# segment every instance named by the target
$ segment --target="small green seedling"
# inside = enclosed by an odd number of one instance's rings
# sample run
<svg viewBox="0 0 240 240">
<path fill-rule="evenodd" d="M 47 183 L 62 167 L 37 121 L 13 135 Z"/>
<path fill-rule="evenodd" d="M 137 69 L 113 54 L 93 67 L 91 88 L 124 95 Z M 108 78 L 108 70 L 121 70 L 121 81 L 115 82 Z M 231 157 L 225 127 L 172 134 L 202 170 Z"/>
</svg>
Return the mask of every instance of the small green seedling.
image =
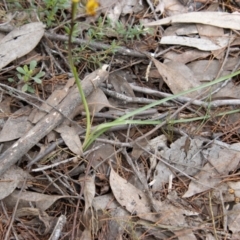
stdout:
<svg viewBox="0 0 240 240">
<path fill-rule="evenodd" d="M 64 16 L 62 17 L 66 18 L 64 11 L 70 7 L 69 0 L 43 0 L 43 2 L 45 5 L 44 12 L 46 16 L 46 20 L 44 21 L 48 27 L 54 26 L 59 23 L 57 23 L 57 17 L 59 17 L 59 15 Z"/>
<path fill-rule="evenodd" d="M 22 82 L 24 83 L 22 87 L 22 91 L 27 92 L 34 93 L 34 89 L 31 87 L 32 81 L 31 83 L 32 79 L 35 83 L 39 84 L 43 83 L 42 82 L 41 78 L 45 75 L 45 72 L 41 71 L 34 75 L 37 64 L 38 63 L 34 60 L 30 62 L 29 66 L 27 65 L 22 66 L 24 67 L 18 67 L 15 69 L 19 72 L 17 75 L 18 79 Z M 14 81 L 12 78 L 7 79 L 11 82 Z"/>
<path fill-rule="evenodd" d="M 96 26 L 91 26 L 88 31 L 88 35 L 90 39 L 94 39 L 100 41 L 101 41 L 107 36 L 115 37 L 119 40 L 123 40 L 126 41 L 130 40 L 132 41 L 135 39 L 140 40 L 140 37 L 145 35 L 148 34 L 153 35 L 153 30 L 149 28 L 145 28 L 142 24 L 133 26 L 127 25 L 124 24 L 120 21 L 115 22 L 115 27 L 111 26 L 113 25 L 111 19 L 108 18 L 104 21 L 102 17 L 99 17 Z"/>
</svg>

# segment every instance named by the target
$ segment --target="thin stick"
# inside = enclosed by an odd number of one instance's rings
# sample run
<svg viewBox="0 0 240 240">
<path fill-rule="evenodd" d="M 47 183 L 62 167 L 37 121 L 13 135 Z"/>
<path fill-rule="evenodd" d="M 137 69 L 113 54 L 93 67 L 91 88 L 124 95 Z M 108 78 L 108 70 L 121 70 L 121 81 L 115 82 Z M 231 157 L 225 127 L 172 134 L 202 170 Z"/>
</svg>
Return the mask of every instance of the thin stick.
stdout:
<svg viewBox="0 0 240 240">
<path fill-rule="evenodd" d="M 23 182 L 21 189 L 19 192 L 18 196 L 19 194 L 19 197 L 17 199 L 12 215 L 10 223 L 8 227 L 7 233 L 6 234 L 4 240 L 9 240 L 10 230 L 12 226 L 15 219 L 15 217 L 18 206 L 20 199 L 20 197 L 24 188 L 25 188 L 26 178 Z"/>
</svg>

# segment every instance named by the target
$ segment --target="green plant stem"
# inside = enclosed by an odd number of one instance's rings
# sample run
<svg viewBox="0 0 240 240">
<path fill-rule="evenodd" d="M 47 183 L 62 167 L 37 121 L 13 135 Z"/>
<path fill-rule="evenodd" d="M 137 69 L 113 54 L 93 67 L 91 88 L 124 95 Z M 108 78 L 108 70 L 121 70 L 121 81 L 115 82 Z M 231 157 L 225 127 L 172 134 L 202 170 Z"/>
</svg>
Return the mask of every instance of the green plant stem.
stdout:
<svg viewBox="0 0 240 240">
<path fill-rule="evenodd" d="M 68 45 L 68 55 L 69 63 L 70 67 L 75 79 L 76 85 L 77 83 L 78 90 L 80 94 L 86 115 L 87 124 L 86 129 L 85 139 L 83 145 L 83 149 L 84 149 L 86 144 L 89 140 L 88 139 L 90 135 L 91 129 L 91 123 L 90 114 L 87 102 L 83 91 L 82 86 L 75 67 L 74 64 L 72 53 L 72 41 L 74 26 L 74 22 L 76 14 L 77 8 L 77 4 L 76 2 L 72 2 L 72 8 L 71 23 L 69 36 Z"/>
<path fill-rule="evenodd" d="M 185 123 L 196 121 L 205 120 L 209 119 L 213 116 L 209 115 L 204 115 L 204 116 L 192 118 L 186 119 L 170 120 L 167 122 L 170 124 Z M 239 113 L 240 111 L 239 109 L 235 109 L 237 110 L 233 110 L 225 112 L 219 113 L 215 115 L 214 115 L 214 117 L 218 117 L 232 114 L 237 113 Z"/>
<path fill-rule="evenodd" d="M 162 123 L 164 121 L 160 121 L 146 120 L 145 121 L 139 120 L 124 120 L 120 122 L 116 122 L 114 121 L 109 123 L 105 123 L 101 125 L 102 129 L 96 131 L 96 129 L 94 130 L 89 138 L 89 142 L 87 143 L 86 148 L 98 137 L 100 136 L 106 131 L 110 128 L 116 126 L 129 124 L 136 125 L 157 125 Z M 186 123 L 196 121 L 206 120 L 211 118 L 213 116 L 209 115 L 204 115 L 204 116 L 192 118 L 184 119 L 170 120 L 166 122 L 171 125 L 179 123 Z M 235 109 L 237 110 L 233 110 L 216 114 L 214 117 L 218 117 L 226 115 L 234 114 L 235 113 L 239 113 L 240 111 L 239 109 Z"/>
<path fill-rule="evenodd" d="M 170 100 L 172 100 L 183 95 L 208 87 L 238 75 L 240 74 L 240 71 L 237 71 L 237 72 L 227 75 L 208 83 L 202 85 L 182 92 L 165 98 L 147 105 L 136 110 L 121 117 L 110 123 L 104 123 L 100 125 L 93 131 L 92 132 L 87 141 L 85 147 L 85 149 L 98 137 L 106 131 L 112 126 L 128 124 L 130 120 L 126 121 L 125 120 L 141 112 L 166 102 Z M 202 117 L 191 119 L 194 120 L 200 120 L 205 119 L 211 117 L 204 116 Z M 142 123 L 137 123 L 140 124 L 144 124 L 142 120 Z M 182 122 L 184 121 L 182 120 L 178 120 Z M 172 121 L 174 122 L 175 121 L 176 123 L 176 120 Z M 187 121 L 191 120 L 187 119 Z"/>
</svg>

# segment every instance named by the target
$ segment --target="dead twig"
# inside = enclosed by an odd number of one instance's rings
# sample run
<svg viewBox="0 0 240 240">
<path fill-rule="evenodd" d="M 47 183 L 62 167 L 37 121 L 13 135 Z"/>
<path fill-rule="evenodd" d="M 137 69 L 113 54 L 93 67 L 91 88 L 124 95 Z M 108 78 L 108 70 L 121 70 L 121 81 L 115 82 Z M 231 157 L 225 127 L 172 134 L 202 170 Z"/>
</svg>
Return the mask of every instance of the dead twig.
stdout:
<svg viewBox="0 0 240 240">
<path fill-rule="evenodd" d="M 123 94 L 118 93 L 114 91 L 112 91 L 108 89 L 100 88 L 104 91 L 103 92 L 110 96 L 123 101 L 127 103 L 132 103 L 149 104 L 155 102 L 155 100 L 148 99 L 146 98 L 134 97 L 130 97 Z M 173 106 L 173 104 L 169 103 L 164 103 L 160 105 L 164 106 Z"/>
<path fill-rule="evenodd" d="M 50 240 L 58 240 L 61 236 L 61 232 L 66 222 L 66 217 L 65 215 L 61 215 L 58 219 L 58 220 L 54 229 L 49 239 Z"/>
<path fill-rule="evenodd" d="M 125 148 L 123 148 L 122 153 L 125 157 L 128 163 L 131 167 L 135 175 L 136 175 L 143 186 L 144 188 L 144 192 L 145 192 L 152 209 L 153 212 L 159 212 L 159 210 L 155 203 L 154 203 L 152 195 L 148 188 L 147 182 L 145 181 L 144 180 L 142 176 L 140 175 L 133 162 L 129 155 L 128 156 L 127 152 Z"/>
<path fill-rule="evenodd" d="M 232 105 L 240 105 L 240 100 L 238 99 L 228 99 L 218 100 L 214 100 L 210 102 L 205 102 L 202 100 L 193 99 L 189 97 L 186 97 L 182 96 L 180 97 L 176 97 L 175 100 L 180 102 L 185 103 L 191 101 L 191 104 L 198 106 L 201 106 L 207 108 L 216 108 L 221 106 Z M 152 95 L 158 97 L 166 97 L 173 96 L 172 94 L 166 93 L 160 91 L 154 90 L 148 88 L 136 86 L 135 84 L 130 83 L 131 86 L 134 91 Z"/>
<path fill-rule="evenodd" d="M 14 222 L 16 213 L 20 199 L 20 195 L 22 195 L 23 191 L 24 187 L 25 189 L 26 180 L 27 179 L 25 179 L 22 184 L 21 190 L 19 192 L 19 197 L 17 199 L 16 204 L 13 211 L 11 218 L 10 224 L 9 224 L 7 232 L 5 236 L 4 240 L 8 240 L 10 235 L 10 229 L 12 228 L 13 222 Z"/>
<path fill-rule="evenodd" d="M 124 47 L 118 46 L 115 50 L 114 52 L 125 56 L 129 56 L 143 58 L 147 58 L 147 56 L 151 56 L 152 54 L 148 52 L 142 52 L 134 50 Z M 111 45 L 107 44 L 100 43 L 98 42 L 94 42 L 82 39 L 73 39 L 72 43 L 74 44 L 78 44 L 80 45 L 85 44 L 91 48 L 103 50 L 106 50 L 111 48 Z M 55 40 L 63 42 L 67 42 L 68 40 L 68 36 L 58 34 L 48 33 L 50 32 L 45 32 L 44 36 L 52 40 Z M 0 26 L 0 32 L 9 32 L 13 30 L 15 28 L 8 26 Z"/>
<path fill-rule="evenodd" d="M 55 110 L 53 110 L 42 119 L 29 131 L 2 154 L 0 156 L 0 176 L 11 166 L 14 164 L 25 154 L 36 144 L 44 137 L 56 127 L 64 121 L 64 117 L 58 112 L 59 111 L 65 115 L 68 116 L 77 108 L 82 101 L 79 94 L 77 87 L 72 88 L 69 93 L 63 101 L 58 105 L 58 111 Z M 105 81 L 108 76 L 108 71 L 100 69 L 88 75 L 82 82 L 82 86 L 86 97 L 94 90 L 92 82 L 93 80 L 95 86 L 99 86 L 103 82 Z"/>
</svg>

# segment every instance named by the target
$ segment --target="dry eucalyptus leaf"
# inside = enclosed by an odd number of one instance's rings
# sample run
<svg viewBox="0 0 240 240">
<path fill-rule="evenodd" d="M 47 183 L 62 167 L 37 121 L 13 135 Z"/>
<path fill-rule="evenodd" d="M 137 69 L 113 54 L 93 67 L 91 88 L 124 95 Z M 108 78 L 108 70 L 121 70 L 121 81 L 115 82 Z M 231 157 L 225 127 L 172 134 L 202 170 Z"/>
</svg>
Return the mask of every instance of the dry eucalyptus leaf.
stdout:
<svg viewBox="0 0 240 240">
<path fill-rule="evenodd" d="M 226 86 L 225 86 L 219 91 L 215 94 L 213 95 L 215 99 L 216 98 L 232 98 L 232 99 L 234 98 L 239 99 L 239 97 L 240 85 L 236 85 L 233 81 L 229 81 L 231 82 L 228 82 Z M 234 116 L 237 116 L 237 114 L 233 114 L 235 115 L 229 115 L 229 119 L 230 119 Z M 224 74 L 220 74 L 223 76 L 224 76 Z M 227 75 L 226 73 L 225 75 Z"/>
<path fill-rule="evenodd" d="M 149 141 L 148 140 L 148 145 L 144 147 L 146 149 L 154 154 L 155 155 L 150 156 L 150 167 L 147 174 L 147 179 L 149 179 L 151 174 L 151 173 L 155 168 L 157 164 L 157 157 L 159 154 L 160 153 L 167 150 L 168 149 L 167 144 L 167 137 L 165 135 L 161 135 L 154 138 Z"/>
<path fill-rule="evenodd" d="M 130 14 L 140 12 L 142 9 L 143 11 L 143 2 L 138 0 L 122 0 L 122 4 L 123 8 L 122 11 L 122 15 Z"/>
<path fill-rule="evenodd" d="M 189 137 L 183 136 L 171 144 L 169 149 L 168 149 L 161 154 L 161 156 L 165 159 L 173 166 L 181 171 L 180 176 L 182 171 L 183 172 L 187 174 L 192 176 L 199 172 L 206 161 L 206 159 L 202 158 L 200 151 L 202 147 L 204 141 L 197 138 L 195 139 L 190 139 Z"/>
<path fill-rule="evenodd" d="M 113 26 L 114 26 L 119 19 L 121 15 L 131 14 L 136 13 L 142 10 L 143 8 L 143 6 L 142 1 L 134 0 L 123 0 L 113 1 L 115 2 L 108 0 L 99 0 L 99 2 L 104 12 L 108 18 L 110 19 Z"/>
<path fill-rule="evenodd" d="M 187 226 L 185 220 L 185 216 L 186 214 L 190 215 L 192 212 L 173 205 L 167 202 L 162 202 L 152 199 L 152 202 L 154 202 L 154 205 L 160 209 L 160 212 L 152 212 L 150 200 L 146 196 L 144 192 L 138 189 L 131 184 L 126 180 L 121 177 L 111 168 L 110 178 L 110 182 L 111 188 L 115 197 L 119 204 L 129 212 L 143 219 L 158 223 L 167 225 L 174 230 L 174 227 L 182 226 Z"/>
<path fill-rule="evenodd" d="M 192 233 L 192 229 L 185 229 L 177 231 L 174 232 L 178 238 L 178 240 L 197 240 L 197 239 L 193 232 Z"/>
<path fill-rule="evenodd" d="M 3 117 L 9 117 L 7 116 L 11 115 L 11 107 L 10 109 L 12 99 L 11 97 L 5 96 L 4 100 L 0 102 L 0 109 L 1 113 L 5 116 Z"/>
<path fill-rule="evenodd" d="M 146 230 L 143 232 L 147 232 L 149 236 L 153 236 L 152 238 L 148 238 L 148 240 L 157 239 L 157 240 L 168 239 L 169 237 L 169 233 L 166 229 L 166 231 L 163 230 L 162 232 L 159 227 L 159 226 L 154 225 L 156 224 L 152 224 L 150 225 L 148 221 L 140 219 L 140 220 L 137 221 L 138 226 L 140 227 L 144 230 Z M 170 228 L 169 230 L 171 230 Z"/>
<path fill-rule="evenodd" d="M 3 199 L 12 193 L 16 188 L 17 187 L 21 187 L 21 185 L 19 184 L 23 183 L 24 180 L 28 178 L 28 179 L 32 178 L 30 174 L 18 167 L 14 165 L 10 168 L 1 176 L 0 181 L 0 200 Z"/>
<path fill-rule="evenodd" d="M 6 35 L 4 33 L 0 33 L 0 43 L 1 41 Z"/>
<path fill-rule="evenodd" d="M 123 6 L 122 7 L 122 3 L 119 1 L 117 1 L 116 4 L 115 4 L 110 8 L 109 9 L 107 13 L 107 16 L 111 21 L 112 26 L 114 27 L 118 21 L 121 15 Z M 105 0 L 104 1 L 105 3 Z"/>
<path fill-rule="evenodd" d="M 225 76 L 229 74 L 236 64 L 237 59 L 239 58 L 228 58 L 228 63 L 223 67 L 223 71 L 221 71 L 221 65 L 219 61 L 215 60 L 201 60 L 190 63 L 187 66 L 191 69 L 194 74 L 194 75 L 199 81 L 203 80 L 207 81 L 211 81 L 215 79 L 218 75 L 219 71 L 221 72 L 220 73 L 219 77 Z M 239 94 L 240 86 L 235 84 L 231 81 L 230 82 L 215 94 L 214 93 L 214 97 L 223 98 L 229 97 L 234 98 L 239 98 Z M 210 94 L 215 89 L 222 85 L 222 83 L 217 83 L 219 84 L 216 84 L 210 88 Z"/>
<path fill-rule="evenodd" d="M 28 106 L 26 106 L 18 110 L 11 115 L 6 122 L 0 134 L 0 142 L 2 142 L 14 140 L 21 137 L 31 129 L 33 125 L 28 121 L 28 117 L 31 110 L 32 109 Z"/>
<path fill-rule="evenodd" d="M 240 156 L 240 152 L 239 149 L 232 149 L 223 147 L 216 144 L 215 143 L 212 147 L 206 150 L 204 150 L 204 153 L 210 163 L 219 173 L 223 175 L 227 175 L 230 171 L 234 171 L 237 167 L 239 163 Z M 238 147 L 239 145 L 239 143 L 236 143 L 231 145 Z"/>
<path fill-rule="evenodd" d="M 53 91 L 52 93 L 46 101 L 46 103 L 43 103 L 40 107 L 40 108 L 45 111 L 37 110 L 37 113 L 33 112 L 34 116 L 32 123 L 36 123 L 46 115 L 52 108 L 51 106 L 56 107 L 63 99 L 67 94 L 69 90 L 69 89 L 75 82 L 74 78 L 70 78 L 67 82 L 63 89 Z"/>
<path fill-rule="evenodd" d="M 171 144 L 169 148 L 165 147 L 161 152 L 156 151 L 156 155 L 161 155 L 167 163 L 168 162 L 170 165 L 175 167 L 174 171 L 178 171 L 175 169 L 179 169 L 180 173 L 183 172 L 191 176 L 199 172 L 202 166 L 206 162 L 202 158 L 199 149 L 201 148 L 203 141 L 196 139 L 191 139 L 187 137 L 183 136 Z M 153 190 L 162 189 L 163 185 L 164 184 L 169 181 L 169 178 L 173 173 L 167 165 L 160 161 L 159 160 L 154 172 L 154 178 Z"/>
<path fill-rule="evenodd" d="M 129 182 L 125 179 L 121 177 L 111 168 L 110 179 L 110 185 L 114 196 L 120 205 L 129 212 L 133 215 L 135 215 L 143 219 L 155 222 L 159 220 L 159 215 L 156 211 L 154 214 L 151 210 L 151 206 L 152 204 L 144 192 L 134 186 Z M 162 207 L 162 203 L 153 199 L 152 198 L 153 205 L 159 209 L 163 208 Z"/>
<path fill-rule="evenodd" d="M 181 4 L 180 4 L 178 0 L 163 0 L 158 2 L 162 2 L 164 6 L 164 13 L 168 16 L 172 16 L 177 15 L 181 13 L 187 12 L 187 8 Z"/>
<path fill-rule="evenodd" d="M 147 216 L 151 211 L 150 205 L 146 196 L 145 193 L 137 188 L 121 177 L 112 169 L 111 168 L 110 179 L 110 185 L 113 193 L 116 199 L 122 207 L 123 207 L 132 214 L 136 215 L 144 219 L 146 214 Z"/>
<path fill-rule="evenodd" d="M 235 39 L 231 38 L 229 41 L 229 36 L 223 37 L 215 37 L 213 41 L 209 39 L 195 38 L 190 37 L 170 36 L 165 36 L 161 38 L 160 43 L 161 44 L 180 45 L 184 46 L 193 47 L 203 51 L 209 51 L 218 50 L 228 46 L 229 42 L 230 41 L 231 42 Z"/>
<path fill-rule="evenodd" d="M 177 24 L 179 23 L 175 24 L 174 24 L 166 28 L 163 34 L 163 36 L 174 36 L 179 35 L 178 32 L 179 31 L 181 32 L 182 30 L 181 29 L 183 28 L 183 24 Z M 197 28 L 195 28 L 195 30 L 191 28 L 191 32 L 196 33 L 197 33 Z"/>
<path fill-rule="evenodd" d="M 212 188 L 218 185 L 221 181 L 220 174 L 215 170 L 213 166 L 208 163 L 202 168 L 202 171 L 195 175 L 196 181 L 191 181 L 189 185 L 188 190 L 183 196 L 183 198 L 191 197 L 192 196 L 199 193 L 203 192 Z"/>
<path fill-rule="evenodd" d="M 239 203 L 235 205 L 234 204 L 232 211 L 231 210 L 229 215 L 228 213 L 228 225 L 229 229 L 233 232 L 231 233 L 240 233 L 240 203 Z"/>
<path fill-rule="evenodd" d="M 91 231 L 90 230 L 86 228 L 82 233 L 81 238 L 80 236 L 80 240 L 92 240 Z"/>
<path fill-rule="evenodd" d="M 190 68 L 194 75 L 197 80 L 200 81 L 204 80 L 205 81 L 211 81 L 215 79 L 221 67 L 221 63 L 219 61 L 215 60 L 210 60 L 212 61 L 206 60 L 198 60 L 200 61 L 195 61 L 188 64 L 187 66 Z"/>
<path fill-rule="evenodd" d="M 103 108 L 107 106 L 110 106 L 110 104 L 106 96 L 103 91 L 99 88 L 98 88 L 90 94 L 87 98 L 87 100 L 89 108 L 90 113 L 94 115 L 94 113 L 98 113 Z"/>
<path fill-rule="evenodd" d="M 93 200 L 92 205 L 96 211 L 106 209 L 115 209 L 120 206 L 119 205 L 117 201 L 116 201 L 114 197 L 110 192 L 109 194 L 105 194 L 100 196 L 95 197 Z"/>
<path fill-rule="evenodd" d="M 169 180 L 169 176 L 172 175 L 173 175 L 173 173 L 169 168 L 169 167 L 164 164 L 160 160 L 157 165 L 153 174 L 153 184 L 152 189 L 155 191 L 159 191 L 157 190 L 163 189 L 165 182 L 166 184 Z"/>
<path fill-rule="evenodd" d="M 113 87 L 116 92 L 129 97 L 135 97 L 135 95 L 128 81 L 130 80 L 124 72 L 125 71 L 117 71 L 115 74 L 115 72 L 109 75 L 109 77 L 108 81 Z M 122 99 L 114 98 L 114 97 L 109 99 L 110 103 L 115 107 L 122 107 L 123 104 L 126 104 L 126 102 L 123 95 L 123 97 Z M 135 107 L 134 104 L 129 104 L 128 102 L 128 107 Z"/>
<path fill-rule="evenodd" d="M 103 144 L 99 142 L 95 142 L 92 147 L 93 148 L 97 148 L 97 149 L 88 155 L 87 159 L 90 163 L 91 162 L 93 168 L 97 170 L 99 174 L 106 175 L 108 172 L 109 166 L 107 160 L 112 159 L 114 162 L 115 158 L 115 153 L 114 155 L 115 150 L 112 144 L 108 144 L 108 143 Z M 108 138 L 104 135 L 102 135 L 101 138 L 106 139 Z M 100 167 L 97 166 L 101 163 Z"/>
<path fill-rule="evenodd" d="M 197 23 L 209 25 L 219 27 L 230 29 L 240 30 L 240 14 L 238 13 L 215 12 L 214 12 L 188 12 L 190 13 L 185 13 L 177 15 L 170 17 L 164 18 L 160 20 L 153 22 L 145 24 L 145 26 L 156 26 L 169 24 L 178 23 Z"/>
<path fill-rule="evenodd" d="M 155 8 L 155 12 L 157 13 L 160 12 L 160 14 L 163 14 L 164 12 L 164 8 L 165 6 L 163 1 L 159 1 Z"/>
<path fill-rule="evenodd" d="M 13 30 L 0 41 L 0 70 L 11 62 L 25 55 L 35 48 L 41 39 L 44 33 L 44 25 L 40 22 L 34 22 L 22 26 Z"/>
<path fill-rule="evenodd" d="M 234 202 L 235 200 L 235 194 L 231 194 L 229 191 L 230 188 L 231 190 L 231 186 L 230 186 L 227 181 L 226 183 L 221 183 L 221 184 L 217 186 L 217 189 L 213 189 L 212 192 L 212 198 L 214 198 L 216 203 L 218 204 L 222 204 L 222 199 L 224 203 L 225 202 Z M 240 195 L 239 196 L 240 198 Z"/>
<path fill-rule="evenodd" d="M 195 24 L 176 24 L 170 27 L 170 28 L 174 26 L 178 28 L 172 33 L 174 33 L 178 36 L 186 36 L 191 35 L 199 33 L 198 32 L 197 28 Z M 168 36 L 174 35 L 172 34 L 168 34 Z M 167 36 L 164 32 L 164 35 L 162 36 Z"/>
<path fill-rule="evenodd" d="M 186 90 L 188 90 L 199 85 L 198 81 L 197 80 L 190 69 L 185 65 L 179 62 L 170 62 L 166 64 L 164 64 L 153 58 L 152 59 L 153 61 L 163 79 L 168 86 L 174 94 L 176 94 Z M 196 97 L 197 91 L 195 92 L 189 93 L 184 96 L 192 97 Z"/>
<path fill-rule="evenodd" d="M 222 175 L 228 175 L 229 172 L 235 170 L 239 162 L 240 154 L 239 150 L 233 150 L 235 149 L 221 147 L 215 144 L 214 143 L 213 147 L 203 151 L 204 156 L 209 162 L 202 169 L 196 176 L 195 174 L 196 181 L 191 181 L 188 191 L 182 197 L 190 197 L 196 194 L 210 189 L 217 186 L 222 180 L 220 177 Z"/>
<path fill-rule="evenodd" d="M 164 55 L 164 63 L 168 62 L 169 61 L 173 61 L 180 62 L 185 64 L 191 62 L 200 58 L 202 59 L 207 57 L 212 53 L 210 52 L 200 51 L 196 49 L 190 49 L 192 50 L 187 50 L 184 52 L 180 54 L 179 54 L 174 51 L 170 51 L 165 54 Z"/>
<path fill-rule="evenodd" d="M 56 129 L 55 130 L 60 133 L 65 143 L 71 151 L 77 155 L 81 156 L 82 154 L 82 145 L 80 139 L 76 130 L 76 128 L 67 126 L 68 125 L 62 125 Z"/>
<path fill-rule="evenodd" d="M 198 32 L 201 38 L 208 38 L 224 36 L 224 32 L 223 28 L 216 27 L 214 26 L 199 24 L 196 25 L 196 26 L 198 30 Z"/>
<path fill-rule="evenodd" d="M 16 211 L 16 215 L 15 215 L 17 218 L 27 216 L 38 216 L 42 213 L 41 212 L 39 209 L 30 207 L 26 207 L 19 209 Z"/>
<path fill-rule="evenodd" d="M 216 240 L 216 238 L 212 235 L 214 234 L 208 233 L 206 235 L 206 240 Z"/>
<path fill-rule="evenodd" d="M 121 238 L 128 225 L 128 224 L 131 220 L 132 216 L 126 210 L 119 206 L 119 207 L 110 211 L 111 217 L 109 222 L 108 220 L 108 227 L 109 231 L 104 234 L 103 239 L 113 240 L 118 239 L 123 239 Z"/>
<path fill-rule="evenodd" d="M 230 182 L 226 183 L 229 185 L 229 188 L 234 190 L 234 196 L 240 198 L 240 181 L 236 181 L 238 182 Z"/>
<path fill-rule="evenodd" d="M 189 210 L 187 210 L 176 202 L 176 205 L 174 204 L 169 203 L 167 199 L 166 201 L 163 202 L 162 205 L 160 212 L 160 217 L 158 217 L 158 222 L 161 224 L 163 224 L 174 227 L 187 227 L 188 225 L 186 221 L 186 216 L 196 215 L 195 214 L 195 213 Z"/>
<path fill-rule="evenodd" d="M 132 159 L 136 160 L 141 156 L 144 151 L 144 150 L 148 144 L 148 139 L 145 138 L 141 139 L 141 140 L 136 143 L 138 144 L 134 144 L 133 147 L 131 155 Z"/>
<path fill-rule="evenodd" d="M 39 226 L 39 230 L 38 232 L 42 235 L 49 233 L 51 226 L 54 222 L 54 217 L 50 217 L 45 211 L 40 210 L 36 208 L 29 207 L 25 207 L 25 208 L 18 209 L 16 212 L 16 216 L 14 216 L 18 218 L 23 217 L 34 217 L 31 222 L 33 225 L 33 222 Z"/>
<path fill-rule="evenodd" d="M 233 36 L 230 37 L 229 34 L 224 34 L 224 30 L 221 28 L 207 25 L 199 24 L 197 26 L 193 24 L 184 24 L 175 24 L 171 26 L 166 29 L 160 43 L 163 44 L 181 45 L 186 46 L 193 47 L 203 51 L 215 51 L 223 48 L 229 45 L 233 41 L 235 37 Z M 201 38 L 193 38 L 192 35 L 195 34 L 199 34 Z M 184 36 L 178 36 L 182 34 Z"/>
<path fill-rule="evenodd" d="M 121 76 L 121 73 L 117 74 L 118 73 L 114 73 L 109 75 L 109 83 L 112 84 L 116 92 L 123 94 L 130 97 L 135 97 L 135 95 L 130 85 L 124 77 L 125 76 Z"/>
<path fill-rule="evenodd" d="M 18 208 L 19 209 L 20 209 L 24 207 L 28 207 L 33 206 L 43 211 L 44 211 L 50 207 L 54 202 L 63 197 L 62 196 L 50 195 L 27 191 L 21 192 L 17 190 L 15 190 L 7 197 L 3 199 L 4 202 L 9 209 L 13 210 L 16 205 L 16 203 L 19 199 Z M 30 204 L 31 202 L 31 206 Z"/>
<path fill-rule="evenodd" d="M 85 207 L 84 214 L 86 214 L 87 210 L 92 207 L 93 200 L 95 195 L 95 176 L 90 176 L 86 178 L 83 178 L 84 184 L 84 191 Z"/>
<path fill-rule="evenodd" d="M 208 39 L 217 44 L 219 44 L 215 41 L 217 41 L 221 38 L 218 37 L 222 37 L 224 38 L 227 36 L 224 36 L 224 29 L 222 28 L 217 27 L 209 25 L 200 24 L 196 24 L 196 28 L 197 26 L 199 36 L 203 39 Z M 212 51 L 214 55 L 217 59 L 222 58 L 224 57 L 225 53 L 226 52 L 222 49 L 218 50 L 216 50 Z M 212 4 L 208 7 L 207 11 L 218 11 L 218 4 Z M 231 41 L 233 40 L 231 37 Z M 229 40 L 229 43 L 230 45 L 230 41 Z M 228 39 L 230 40 L 230 38 Z"/>
</svg>

